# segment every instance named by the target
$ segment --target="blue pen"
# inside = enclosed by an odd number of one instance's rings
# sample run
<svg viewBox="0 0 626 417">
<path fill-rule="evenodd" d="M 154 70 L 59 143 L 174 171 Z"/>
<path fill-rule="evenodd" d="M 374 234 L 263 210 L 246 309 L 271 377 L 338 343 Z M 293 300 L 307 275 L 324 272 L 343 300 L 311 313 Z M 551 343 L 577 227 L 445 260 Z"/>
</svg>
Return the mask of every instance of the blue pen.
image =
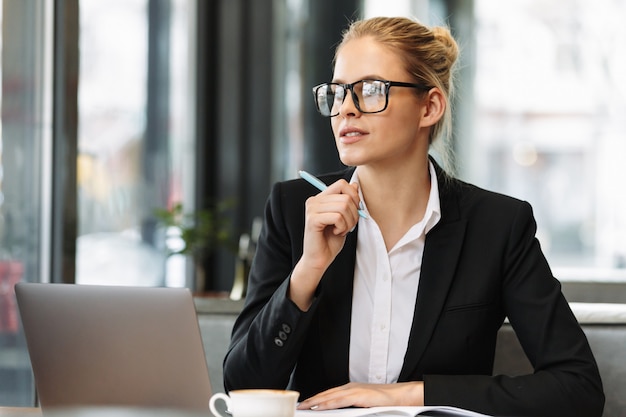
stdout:
<svg viewBox="0 0 626 417">
<path fill-rule="evenodd" d="M 299 173 L 300 177 L 302 178 L 315 187 L 319 190 L 323 191 L 327 189 L 327 185 L 320 180 L 316 177 L 306 171 L 300 170 Z M 365 219 L 369 218 L 368 217 L 364 210 L 359 209 L 358 212 L 359 216 Z"/>
</svg>

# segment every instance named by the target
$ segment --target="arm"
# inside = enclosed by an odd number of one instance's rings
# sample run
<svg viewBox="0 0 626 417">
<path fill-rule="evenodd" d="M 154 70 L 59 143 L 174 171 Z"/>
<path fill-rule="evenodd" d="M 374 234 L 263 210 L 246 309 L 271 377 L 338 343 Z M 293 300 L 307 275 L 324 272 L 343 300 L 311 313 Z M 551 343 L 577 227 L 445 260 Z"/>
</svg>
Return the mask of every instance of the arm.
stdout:
<svg viewBox="0 0 626 417">
<path fill-rule="evenodd" d="M 515 377 L 499 376 L 475 376 L 425 375 L 425 404 L 450 404 L 491 414 L 549 415 L 600 416 L 603 408 L 604 398 L 599 372 L 585 336 L 561 293 L 560 284 L 553 277 L 535 237 L 536 225 L 529 205 L 525 203 L 519 205 L 509 230 L 502 263 L 502 297 L 503 307 L 525 351 L 535 370 L 534 374 Z"/>
<path fill-rule="evenodd" d="M 264 225 L 249 276 L 249 286 L 244 307 L 234 326 L 230 347 L 224 362 L 224 381 L 227 390 L 246 387 L 260 387 L 283 388 L 287 385 L 309 332 L 309 328 L 316 309 L 316 298 L 320 291 L 318 287 L 323 274 L 342 248 L 346 237 L 358 220 L 358 194 L 355 187 L 350 185 L 344 180 L 339 180 L 318 195 L 311 197 L 312 187 L 302 181 L 275 185 L 266 206 Z M 302 214 L 306 199 L 306 215 Z"/>
<path fill-rule="evenodd" d="M 298 221 L 294 218 L 295 226 L 293 230 L 287 225 L 289 221 L 289 213 L 283 213 L 282 196 L 284 192 L 282 184 L 275 184 L 265 208 L 264 222 L 248 280 L 248 289 L 244 306 L 234 325 L 229 349 L 224 360 L 224 382 L 226 390 L 254 387 L 281 388 L 286 387 L 297 357 L 297 352 L 307 326 L 308 318 L 313 312 L 313 307 L 308 314 L 303 313 L 287 297 L 289 278 L 293 267 L 301 252 L 301 234 L 297 233 Z M 282 336 L 283 325 L 290 326 L 286 341 L 281 339 L 282 346 L 278 346 L 273 338 Z"/>
</svg>

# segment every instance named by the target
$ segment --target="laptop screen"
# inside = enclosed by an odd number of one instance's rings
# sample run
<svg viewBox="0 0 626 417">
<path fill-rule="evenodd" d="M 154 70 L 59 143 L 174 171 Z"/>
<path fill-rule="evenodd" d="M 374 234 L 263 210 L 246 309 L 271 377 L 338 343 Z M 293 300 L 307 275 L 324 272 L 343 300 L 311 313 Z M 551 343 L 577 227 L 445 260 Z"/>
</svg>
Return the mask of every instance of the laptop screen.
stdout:
<svg viewBox="0 0 626 417">
<path fill-rule="evenodd" d="M 205 355 L 192 296 L 189 289 L 103 286 L 64 284 L 21 283 L 16 285 L 16 294 L 34 374 L 38 395 L 42 408 L 97 405 L 154 407 L 207 410 L 211 391 Z"/>
</svg>

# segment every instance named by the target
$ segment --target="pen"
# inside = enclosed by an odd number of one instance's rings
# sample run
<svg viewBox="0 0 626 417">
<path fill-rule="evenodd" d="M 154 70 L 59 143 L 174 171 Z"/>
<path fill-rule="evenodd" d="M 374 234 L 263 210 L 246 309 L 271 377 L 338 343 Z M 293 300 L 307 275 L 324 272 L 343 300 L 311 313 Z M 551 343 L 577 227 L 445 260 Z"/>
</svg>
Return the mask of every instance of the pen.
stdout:
<svg viewBox="0 0 626 417">
<path fill-rule="evenodd" d="M 302 178 L 315 187 L 319 190 L 323 191 L 327 189 L 327 185 L 320 180 L 316 177 L 306 171 L 300 170 L 299 173 L 300 177 Z M 364 210 L 359 209 L 358 212 L 359 216 L 365 219 L 369 218 L 368 217 Z"/>
</svg>

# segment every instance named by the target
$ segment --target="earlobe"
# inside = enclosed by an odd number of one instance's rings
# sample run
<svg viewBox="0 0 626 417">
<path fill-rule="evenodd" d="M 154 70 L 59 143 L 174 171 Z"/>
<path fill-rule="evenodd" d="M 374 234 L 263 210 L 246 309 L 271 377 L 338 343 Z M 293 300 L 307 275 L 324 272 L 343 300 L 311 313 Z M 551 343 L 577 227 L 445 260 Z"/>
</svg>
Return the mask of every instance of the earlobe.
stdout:
<svg viewBox="0 0 626 417">
<path fill-rule="evenodd" d="M 422 126 L 426 127 L 435 125 L 443 116 L 447 103 L 446 99 L 440 89 L 435 87 L 428 91 L 423 103 L 424 103 L 421 122 Z"/>
</svg>

